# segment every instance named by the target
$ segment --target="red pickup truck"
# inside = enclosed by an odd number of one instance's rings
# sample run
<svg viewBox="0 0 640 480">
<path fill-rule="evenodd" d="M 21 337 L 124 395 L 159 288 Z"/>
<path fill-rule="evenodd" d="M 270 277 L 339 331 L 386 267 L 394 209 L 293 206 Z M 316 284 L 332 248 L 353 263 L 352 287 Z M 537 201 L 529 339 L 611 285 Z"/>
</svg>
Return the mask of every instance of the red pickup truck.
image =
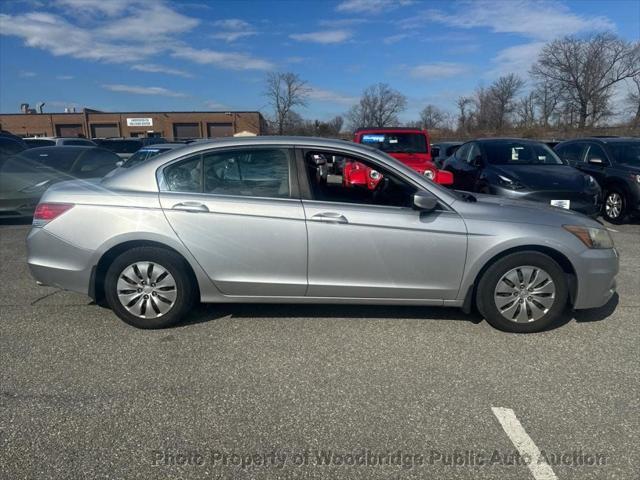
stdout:
<svg viewBox="0 0 640 480">
<path fill-rule="evenodd" d="M 371 146 L 379 149 L 437 183 L 444 185 L 453 185 L 453 174 L 447 171 L 439 170 L 432 161 L 428 131 L 415 128 L 369 128 L 355 130 L 354 142 Z"/>
</svg>

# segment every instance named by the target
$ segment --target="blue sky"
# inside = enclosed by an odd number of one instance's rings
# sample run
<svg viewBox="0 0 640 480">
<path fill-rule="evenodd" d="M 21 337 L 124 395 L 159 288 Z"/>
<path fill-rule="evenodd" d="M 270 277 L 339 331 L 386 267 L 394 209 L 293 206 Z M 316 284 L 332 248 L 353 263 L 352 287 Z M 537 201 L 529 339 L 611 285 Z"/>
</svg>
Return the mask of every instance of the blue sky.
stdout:
<svg viewBox="0 0 640 480">
<path fill-rule="evenodd" d="M 65 106 L 89 107 L 107 111 L 178 110 L 269 110 L 263 91 L 267 71 L 293 71 L 306 80 L 311 89 L 308 107 L 299 111 L 304 117 L 325 119 L 348 110 L 368 84 L 386 82 L 409 97 L 409 107 L 401 119 L 416 119 L 421 108 L 430 103 L 452 111 L 456 97 L 470 93 L 479 84 L 488 84 L 502 73 L 515 72 L 527 79 L 527 72 L 542 44 L 564 34 L 583 35 L 608 29 L 631 41 L 640 39 L 640 0 L 576 1 L 541 0 L 417 1 L 410 0 L 260 1 L 64 0 L 1 0 L 0 5 L 0 112 L 17 112 L 20 103 L 46 101 L 45 111 L 62 111 Z"/>
</svg>

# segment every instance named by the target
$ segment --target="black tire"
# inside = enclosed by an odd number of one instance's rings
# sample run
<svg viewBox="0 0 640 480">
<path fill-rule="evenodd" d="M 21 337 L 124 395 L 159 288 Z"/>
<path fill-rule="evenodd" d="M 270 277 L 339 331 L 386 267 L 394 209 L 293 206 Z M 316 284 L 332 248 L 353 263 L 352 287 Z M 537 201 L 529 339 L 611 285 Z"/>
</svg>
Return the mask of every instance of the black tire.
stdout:
<svg viewBox="0 0 640 480">
<path fill-rule="evenodd" d="M 625 222 L 628 214 L 628 201 L 624 191 L 616 187 L 606 189 L 604 196 L 602 211 L 602 215 L 605 220 L 613 224 L 621 224 Z M 613 215 L 616 210 L 612 209 L 608 209 L 608 202 L 617 203 L 616 200 L 620 200 L 621 204 L 618 215 Z"/>
<path fill-rule="evenodd" d="M 476 299 L 478 310 L 491 325 L 499 330 L 516 333 L 530 333 L 545 330 L 554 324 L 564 313 L 568 297 L 568 284 L 566 275 L 557 262 L 547 255 L 533 251 L 524 251 L 508 255 L 496 261 L 483 274 L 478 284 Z M 529 266 L 534 267 L 547 274 L 554 283 L 550 286 L 555 288 L 555 296 L 544 300 L 553 302 L 542 316 L 532 321 L 521 323 L 508 319 L 501 313 L 496 304 L 496 288 L 506 274 L 519 267 L 525 268 Z M 517 302 L 525 306 L 524 314 L 530 313 L 527 306 L 531 303 L 514 293 L 513 302 Z M 509 303 L 516 308 L 515 313 L 520 312 L 516 303 Z M 520 285 L 516 285 L 516 289 L 520 289 Z M 521 294 L 527 296 L 526 291 Z M 522 283 L 526 286 L 527 280 Z"/>
<path fill-rule="evenodd" d="M 156 247 L 135 247 L 117 256 L 108 269 L 105 278 L 105 297 L 109 306 L 117 316 L 130 325 L 143 329 L 155 329 L 168 327 L 180 321 L 192 308 L 196 301 L 197 286 L 191 275 L 185 260 L 178 254 L 170 250 Z M 154 318 L 143 318 L 132 313 L 121 302 L 118 295 L 118 283 L 123 272 L 132 264 L 152 262 L 169 273 L 175 285 L 175 298 L 167 311 Z M 148 292 L 147 298 L 153 294 L 156 299 L 155 305 L 165 308 L 166 300 L 159 302 L 156 296 L 169 294 L 155 292 Z M 133 280 L 144 282 L 145 271 L 141 277 Z M 147 305 L 151 305 L 151 300 L 147 300 Z M 150 316 L 155 313 L 150 309 Z M 141 291 L 134 286 L 137 292 Z M 149 289 L 152 283 L 148 283 Z M 137 293 L 131 293 L 132 297 Z"/>
</svg>

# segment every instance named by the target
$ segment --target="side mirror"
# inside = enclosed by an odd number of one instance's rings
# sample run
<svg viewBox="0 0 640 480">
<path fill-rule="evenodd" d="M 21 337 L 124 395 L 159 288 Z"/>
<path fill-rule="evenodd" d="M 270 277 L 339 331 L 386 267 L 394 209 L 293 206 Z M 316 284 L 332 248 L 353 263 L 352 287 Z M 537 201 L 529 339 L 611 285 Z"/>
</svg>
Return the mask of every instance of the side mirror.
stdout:
<svg viewBox="0 0 640 480">
<path fill-rule="evenodd" d="M 434 181 L 439 184 L 442 185 L 453 185 L 454 181 L 454 176 L 452 172 L 444 170 L 437 170 L 436 173 Z"/>
<path fill-rule="evenodd" d="M 122 167 L 124 165 L 124 161 L 121 160 L 115 163 L 116 168 L 117 167 Z"/>
<path fill-rule="evenodd" d="M 604 161 L 600 158 L 590 158 L 588 161 L 588 163 L 598 165 L 603 165 L 604 163 Z"/>
<path fill-rule="evenodd" d="M 438 201 L 436 197 L 430 193 L 426 191 L 419 191 L 414 194 L 413 200 L 414 208 L 422 211 L 429 212 L 433 211 L 437 207 Z"/>
<path fill-rule="evenodd" d="M 325 156 L 324 155 L 314 154 L 311 158 L 312 162 L 317 166 L 327 165 L 327 160 Z"/>
</svg>

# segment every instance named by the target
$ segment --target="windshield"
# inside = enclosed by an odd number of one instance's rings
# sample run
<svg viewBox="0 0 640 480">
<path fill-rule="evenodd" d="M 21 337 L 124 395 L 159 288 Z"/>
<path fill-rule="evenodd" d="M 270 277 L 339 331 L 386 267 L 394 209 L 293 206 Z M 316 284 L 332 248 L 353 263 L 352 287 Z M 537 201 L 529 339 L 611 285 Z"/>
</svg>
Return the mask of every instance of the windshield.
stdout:
<svg viewBox="0 0 640 480">
<path fill-rule="evenodd" d="M 139 150 L 125 162 L 122 166 L 124 168 L 129 168 L 141 163 L 159 154 L 170 149 L 167 148 L 144 148 Z"/>
<path fill-rule="evenodd" d="M 123 154 L 136 152 L 142 145 L 140 141 L 134 140 L 105 140 L 107 141 L 100 142 L 100 146 L 116 153 L 123 153 Z"/>
<path fill-rule="evenodd" d="M 640 166 L 640 140 L 635 142 L 612 142 L 608 144 L 613 155 L 616 163 L 618 163 L 636 166 Z"/>
<path fill-rule="evenodd" d="M 425 135 L 421 133 L 393 133 L 381 132 L 379 133 L 373 133 L 363 134 L 361 138 L 361 143 L 367 145 L 377 148 L 387 153 L 428 153 L 427 144 Z"/>
<path fill-rule="evenodd" d="M 487 156 L 488 162 L 492 164 L 529 165 L 535 164 L 564 165 L 565 163 L 550 149 L 546 145 L 537 143 L 512 141 L 508 142 L 484 143 Z"/>
</svg>

